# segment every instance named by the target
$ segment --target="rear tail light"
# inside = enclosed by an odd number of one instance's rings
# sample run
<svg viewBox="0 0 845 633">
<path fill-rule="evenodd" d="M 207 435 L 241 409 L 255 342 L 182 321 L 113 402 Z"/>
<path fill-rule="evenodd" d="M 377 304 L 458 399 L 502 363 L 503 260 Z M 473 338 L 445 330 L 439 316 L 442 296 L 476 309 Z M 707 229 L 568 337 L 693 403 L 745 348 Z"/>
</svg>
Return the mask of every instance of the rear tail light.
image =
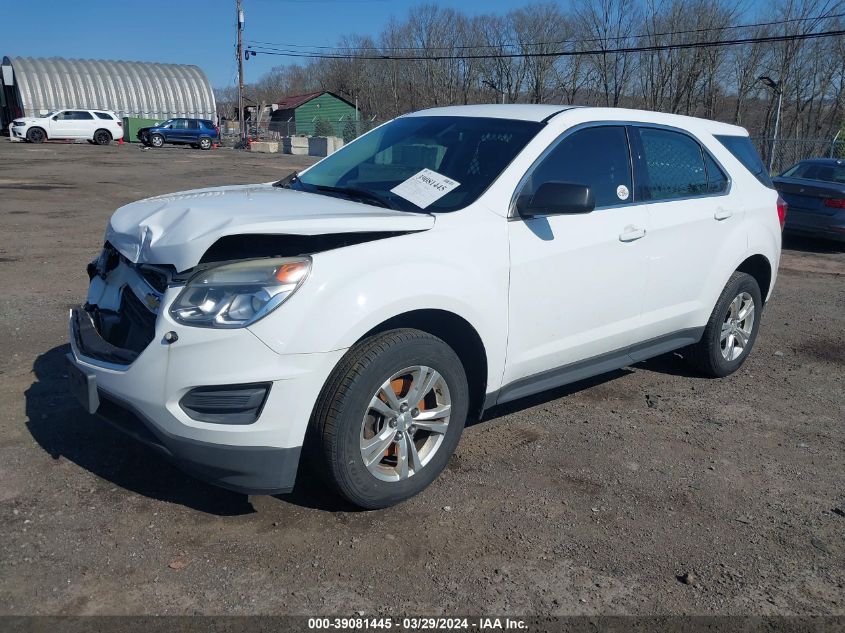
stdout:
<svg viewBox="0 0 845 633">
<path fill-rule="evenodd" d="M 845 209 L 845 199 L 825 199 L 823 204 L 827 207 L 837 209 Z"/>
<path fill-rule="evenodd" d="M 784 199 L 778 194 L 777 203 L 777 210 L 779 222 L 782 230 L 783 230 L 785 223 L 787 215 L 788 210 L 788 206 Z"/>
</svg>

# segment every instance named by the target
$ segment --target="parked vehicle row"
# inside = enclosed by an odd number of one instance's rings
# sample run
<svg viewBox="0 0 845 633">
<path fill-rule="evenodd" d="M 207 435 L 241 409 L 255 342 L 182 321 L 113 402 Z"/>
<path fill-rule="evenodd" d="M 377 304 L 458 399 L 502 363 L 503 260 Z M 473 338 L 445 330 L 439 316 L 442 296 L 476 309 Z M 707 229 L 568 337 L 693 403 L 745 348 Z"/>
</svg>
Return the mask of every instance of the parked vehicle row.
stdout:
<svg viewBox="0 0 845 633">
<path fill-rule="evenodd" d="M 373 130 L 302 172 L 272 184 L 219 187 L 158 196 L 121 207 L 110 219 L 101 255 L 89 265 L 90 288 L 84 305 L 71 311 L 68 371 L 72 389 L 84 407 L 176 461 L 186 470 L 227 488 L 250 493 L 280 493 L 292 489 L 301 457 L 349 501 L 366 508 L 385 507 L 419 493 L 440 474 L 458 444 L 466 420 L 490 407 L 679 349 L 703 375 L 724 377 L 738 370 L 753 349 L 763 309 L 775 285 L 786 210 L 743 128 L 699 119 L 633 110 L 535 105 L 487 105 L 439 108 L 406 115 Z"/>
<path fill-rule="evenodd" d="M 35 143 L 42 143 L 48 140 L 73 140 L 84 139 L 93 144 L 107 145 L 113 140 L 123 137 L 123 123 L 114 112 L 97 110 L 64 110 L 49 113 L 40 117 L 24 117 L 16 119 L 9 126 L 10 138 Z M 219 141 L 219 129 L 212 121 L 203 119 L 183 118 L 174 118 L 150 127 L 140 128 L 136 137 L 147 146 L 160 147 L 166 144 L 187 144 L 192 147 L 207 150 Z"/>
</svg>

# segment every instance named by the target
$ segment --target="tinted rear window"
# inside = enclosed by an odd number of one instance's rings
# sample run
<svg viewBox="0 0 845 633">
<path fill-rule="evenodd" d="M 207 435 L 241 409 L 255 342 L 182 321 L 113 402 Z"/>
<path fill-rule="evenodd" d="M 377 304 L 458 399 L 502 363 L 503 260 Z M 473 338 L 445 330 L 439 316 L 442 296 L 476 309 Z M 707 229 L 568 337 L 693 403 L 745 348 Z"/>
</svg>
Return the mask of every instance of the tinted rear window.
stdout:
<svg viewBox="0 0 845 633">
<path fill-rule="evenodd" d="M 213 129 L 215 128 L 214 124 L 210 121 L 206 120 L 201 120 L 202 125 L 206 128 L 209 129 Z"/>
<path fill-rule="evenodd" d="M 105 120 L 114 120 L 112 116 L 110 114 L 102 112 L 95 112 L 95 115 L 99 118 Z"/>
<path fill-rule="evenodd" d="M 743 136 L 738 136 L 716 135 L 715 138 L 721 142 L 731 153 L 738 160 L 765 186 L 773 189 L 774 187 L 767 171 L 759 155 L 753 145 L 749 137 Z"/>
<path fill-rule="evenodd" d="M 783 176 L 788 177 L 805 179 L 836 183 L 841 184 L 845 184 L 845 161 L 841 164 L 821 163 L 817 163 L 805 162 L 797 165 L 784 172 Z"/>
</svg>

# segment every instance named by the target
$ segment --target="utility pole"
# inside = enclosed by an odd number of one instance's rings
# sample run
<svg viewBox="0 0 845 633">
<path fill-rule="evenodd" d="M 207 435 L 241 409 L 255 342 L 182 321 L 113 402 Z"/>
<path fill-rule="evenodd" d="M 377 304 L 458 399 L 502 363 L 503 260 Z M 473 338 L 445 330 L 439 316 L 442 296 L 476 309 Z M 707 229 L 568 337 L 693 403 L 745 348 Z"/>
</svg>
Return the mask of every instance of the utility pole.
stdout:
<svg viewBox="0 0 845 633">
<path fill-rule="evenodd" d="M 244 23 L 244 17 L 241 0 L 236 0 L 237 24 L 237 48 L 238 70 L 238 114 L 239 128 L 242 141 L 246 142 L 247 132 L 245 128 L 244 111 L 244 92 L 243 69 L 243 51 L 242 34 Z"/>
</svg>

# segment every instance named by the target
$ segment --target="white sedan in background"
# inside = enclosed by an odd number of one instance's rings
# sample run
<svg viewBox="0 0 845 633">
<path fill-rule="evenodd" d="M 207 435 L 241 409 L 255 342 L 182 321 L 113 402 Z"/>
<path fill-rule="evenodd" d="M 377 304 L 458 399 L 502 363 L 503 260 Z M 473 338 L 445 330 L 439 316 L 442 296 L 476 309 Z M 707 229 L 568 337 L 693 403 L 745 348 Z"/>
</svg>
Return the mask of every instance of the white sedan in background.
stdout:
<svg viewBox="0 0 845 633">
<path fill-rule="evenodd" d="M 42 117 L 24 117 L 16 119 L 9 125 L 10 137 L 14 140 L 27 141 L 33 143 L 41 143 L 47 140 L 63 139 L 68 140 L 84 139 L 93 144 L 107 145 L 113 140 L 123 137 L 122 121 L 114 112 L 99 110 L 61 110 L 48 113 Z"/>
</svg>

